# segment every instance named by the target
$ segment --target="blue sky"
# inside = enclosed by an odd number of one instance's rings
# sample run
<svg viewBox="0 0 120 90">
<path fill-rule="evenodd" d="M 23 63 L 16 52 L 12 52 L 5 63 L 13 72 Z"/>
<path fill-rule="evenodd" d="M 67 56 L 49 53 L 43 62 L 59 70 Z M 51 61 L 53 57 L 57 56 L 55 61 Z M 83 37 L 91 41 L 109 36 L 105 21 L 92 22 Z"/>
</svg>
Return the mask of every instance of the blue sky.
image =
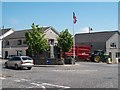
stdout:
<svg viewBox="0 0 120 90">
<path fill-rule="evenodd" d="M 2 24 L 7 28 L 11 27 L 15 29 L 16 30 L 22 30 L 26 29 L 31 28 L 31 24 L 34 22 L 35 24 L 39 24 L 41 26 L 53 26 L 58 32 L 65 30 L 67 27 L 72 34 L 73 27 L 72 16 L 73 10 L 75 13 L 77 18 L 77 22 L 74 26 L 75 33 L 78 33 L 85 32 L 89 29 L 86 28 L 89 27 L 93 28 L 93 31 L 113 30 L 114 30 L 118 28 L 118 3 L 116 2 L 58 2 L 18 2 L 3 2 L 2 5 Z"/>
</svg>

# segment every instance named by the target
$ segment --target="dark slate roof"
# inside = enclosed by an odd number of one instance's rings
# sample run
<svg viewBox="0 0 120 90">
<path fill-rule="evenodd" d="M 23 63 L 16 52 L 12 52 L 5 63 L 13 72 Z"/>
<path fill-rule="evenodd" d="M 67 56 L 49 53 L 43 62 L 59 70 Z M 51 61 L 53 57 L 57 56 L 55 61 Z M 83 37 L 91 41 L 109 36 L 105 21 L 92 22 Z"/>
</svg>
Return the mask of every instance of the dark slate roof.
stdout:
<svg viewBox="0 0 120 90">
<path fill-rule="evenodd" d="M 0 29 L 0 35 L 2 35 L 12 29 L 13 28 L 8 28 L 4 29 Z"/>
<path fill-rule="evenodd" d="M 5 37 L 5 39 L 14 39 L 21 38 L 25 38 L 25 33 L 27 32 L 31 32 L 33 30 L 31 29 L 27 29 L 25 30 L 13 31 L 15 32 L 9 35 L 10 36 Z M 44 31 L 50 28 L 56 33 L 58 34 L 56 30 L 50 26 L 51 27 L 43 27 L 43 30 L 41 31 Z"/>
<path fill-rule="evenodd" d="M 120 36 L 120 33 L 117 31 L 105 31 L 103 32 L 95 32 L 88 34 L 90 33 L 86 33 L 76 34 L 75 37 L 75 41 L 76 43 L 85 42 L 90 42 L 88 41 L 93 42 L 106 42 L 110 37 L 116 33 L 119 33 Z"/>
</svg>

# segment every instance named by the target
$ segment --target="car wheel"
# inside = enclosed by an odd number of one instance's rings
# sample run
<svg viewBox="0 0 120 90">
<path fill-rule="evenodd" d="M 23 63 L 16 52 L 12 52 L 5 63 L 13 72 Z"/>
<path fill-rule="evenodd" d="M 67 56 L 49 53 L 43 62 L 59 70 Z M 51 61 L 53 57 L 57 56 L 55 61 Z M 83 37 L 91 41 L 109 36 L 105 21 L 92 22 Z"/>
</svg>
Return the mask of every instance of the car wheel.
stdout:
<svg viewBox="0 0 120 90">
<path fill-rule="evenodd" d="M 8 68 L 8 64 L 6 63 L 5 62 L 5 67 Z"/>
<path fill-rule="evenodd" d="M 27 67 L 29 71 L 30 70 L 31 70 L 32 67 Z"/>
<path fill-rule="evenodd" d="M 16 71 L 18 69 L 18 65 L 16 63 L 14 68 L 15 68 Z"/>
</svg>

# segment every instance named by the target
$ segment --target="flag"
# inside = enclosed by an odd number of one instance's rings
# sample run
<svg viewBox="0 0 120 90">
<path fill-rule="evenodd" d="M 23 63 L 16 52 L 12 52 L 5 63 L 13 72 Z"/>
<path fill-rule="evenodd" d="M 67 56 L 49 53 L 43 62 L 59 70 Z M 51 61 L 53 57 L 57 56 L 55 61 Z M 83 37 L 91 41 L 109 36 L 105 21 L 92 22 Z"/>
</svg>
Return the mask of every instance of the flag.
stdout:
<svg viewBox="0 0 120 90">
<path fill-rule="evenodd" d="M 77 19 L 74 12 L 73 13 L 73 23 L 75 24 L 77 21 Z"/>
</svg>

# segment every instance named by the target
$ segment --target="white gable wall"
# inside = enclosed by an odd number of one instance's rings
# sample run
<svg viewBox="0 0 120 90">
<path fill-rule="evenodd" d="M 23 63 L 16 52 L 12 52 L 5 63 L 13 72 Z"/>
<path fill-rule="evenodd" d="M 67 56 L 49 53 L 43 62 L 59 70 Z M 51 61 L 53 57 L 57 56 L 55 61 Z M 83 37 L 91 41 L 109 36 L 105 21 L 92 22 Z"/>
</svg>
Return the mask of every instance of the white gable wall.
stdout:
<svg viewBox="0 0 120 90">
<path fill-rule="evenodd" d="M 6 37 L 14 32 L 12 29 L 10 30 L 4 34 L 0 36 L 0 58 L 2 58 L 2 50 L 3 52 L 2 47 L 2 40 Z"/>
<path fill-rule="evenodd" d="M 0 38 L 0 59 L 2 56 L 2 40 Z"/>
<path fill-rule="evenodd" d="M 120 52 L 120 48 L 119 50 L 120 44 L 118 42 L 118 37 L 120 37 L 120 35 L 117 34 L 119 33 L 115 33 L 114 35 L 107 40 L 106 45 L 106 52 L 108 55 L 110 51 L 112 55 L 111 57 L 112 59 L 113 64 L 114 63 L 116 62 L 116 52 Z M 116 48 L 111 48 L 110 44 L 112 43 L 116 43 Z M 119 40 L 119 42 L 120 42 L 120 41 Z"/>
<path fill-rule="evenodd" d="M 120 35 L 118 35 L 118 47 L 120 53 Z"/>
<path fill-rule="evenodd" d="M 46 30 L 45 31 L 45 38 L 48 39 L 54 39 L 54 43 L 57 43 L 57 39 L 58 35 L 52 30 L 50 28 Z"/>
</svg>

